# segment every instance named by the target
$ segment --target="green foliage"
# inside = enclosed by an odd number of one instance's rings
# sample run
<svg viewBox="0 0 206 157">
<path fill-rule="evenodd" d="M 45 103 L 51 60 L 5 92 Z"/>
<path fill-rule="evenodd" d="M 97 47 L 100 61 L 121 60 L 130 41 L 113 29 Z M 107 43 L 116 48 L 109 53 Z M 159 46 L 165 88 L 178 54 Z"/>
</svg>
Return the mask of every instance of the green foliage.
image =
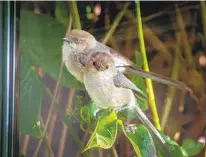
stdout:
<svg viewBox="0 0 206 157">
<path fill-rule="evenodd" d="M 163 156 L 161 148 L 155 145 L 152 137 L 150 133 L 146 128 L 145 126 L 141 125 L 123 125 L 122 117 L 115 115 L 117 114 L 109 109 L 108 109 L 106 110 L 102 110 L 104 111 L 99 114 L 98 115 L 98 120 L 96 124 L 96 126 L 87 144 L 83 150 L 82 152 L 92 148 L 97 147 L 105 149 L 111 148 L 115 141 L 117 136 L 117 131 L 119 130 L 123 131 L 123 132 L 130 142 L 134 149 L 138 157 L 150 157 L 158 155 Z M 195 142 L 196 141 L 190 140 L 185 140 L 182 146 L 179 146 L 177 142 L 169 139 L 162 133 L 161 134 L 163 138 L 164 138 L 166 142 L 166 146 L 168 149 L 172 157 L 188 157 L 196 155 L 201 151 L 204 146 L 203 144 Z M 93 115 L 90 110 L 92 104 L 91 104 L 83 110 L 87 110 L 87 114 L 88 114 L 86 119 L 90 119 L 86 123 L 91 125 L 94 121 L 95 119 L 91 120 Z M 85 117 L 81 118 L 85 119 Z"/>
<path fill-rule="evenodd" d="M 38 138 L 41 137 L 42 133 L 40 126 L 40 122 L 39 117 L 41 107 L 42 95 L 42 88 L 41 83 L 37 74 L 28 57 L 26 56 L 22 56 L 21 59 L 21 65 L 20 90 L 20 117 L 19 126 L 20 132 L 24 134 L 28 134 Z"/>
<path fill-rule="evenodd" d="M 22 30 L 20 34 L 20 39 L 22 51 L 24 53 L 28 53 L 28 55 L 32 62 L 36 65 L 43 67 L 46 72 L 53 78 L 57 80 L 60 69 L 61 63 L 61 57 L 62 55 L 61 50 L 62 44 L 62 40 L 65 35 L 66 30 L 64 26 L 55 19 L 49 16 L 43 15 L 38 15 L 33 13 L 33 12 L 21 10 L 21 16 L 20 29 Z M 61 80 L 62 85 L 73 88 L 82 89 L 83 85 L 79 83 L 64 67 Z"/>
<path fill-rule="evenodd" d="M 115 112 L 109 112 L 108 110 L 104 110 L 99 116 L 96 126 L 96 127 L 91 136 L 87 144 L 83 150 L 84 151 L 95 147 L 99 147 L 105 149 L 111 148 L 115 141 L 117 136 L 118 126 L 120 126 L 120 128 L 124 133 L 131 143 L 134 149 L 139 157 L 151 157 L 151 155 L 155 156 L 156 152 L 155 145 L 154 145 L 151 134 L 149 132 L 143 125 L 133 126 L 124 126 L 122 122 L 122 120 L 118 119 L 118 118 Z"/>
<path fill-rule="evenodd" d="M 186 139 L 183 141 L 183 145 L 181 146 L 179 146 L 177 142 L 169 139 L 169 141 L 167 138 L 167 145 L 172 156 L 179 157 L 189 157 L 197 155 L 201 152 L 204 146 L 204 144 L 202 143 L 200 143 L 190 139 Z"/>
<path fill-rule="evenodd" d="M 187 139 L 183 141 L 183 144 L 181 148 L 182 148 L 183 152 L 183 153 L 185 157 L 194 156 L 200 153 L 202 150 L 204 146 L 204 144 L 202 143 L 197 142 L 191 139 Z"/>
<path fill-rule="evenodd" d="M 156 156 L 156 149 L 154 144 L 153 141 L 152 137 L 148 130 L 142 125 L 137 125 L 130 127 L 132 126 L 126 126 L 126 127 L 122 125 L 122 129 L 124 133 L 127 137 L 131 143 L 135 151 L 138 156 L 139 157 L 151 157 Z"/>
<path fill-rule="evenodd" d="M 172 157 L 174 156 L 175 157 L 184 157 L 182 151 L 180 147 L 176 142 L 172 140 L 168 140 L 167 143 L 167 145 L 169 149 L 169 151 Z"/>
<path fill-rule="evenodd" d="M 87 146 L 82 150 L 85 151 L 89 149 L 94 147 L 98 147 L 106 149 L 111 148 L 115 141 L 117 134 L 117 118 L 115 113 L 113 112 L 112 112 L 107 116 L 100 116 L 97 123 L 96 127 L 89 140 Z"/>
</svg>

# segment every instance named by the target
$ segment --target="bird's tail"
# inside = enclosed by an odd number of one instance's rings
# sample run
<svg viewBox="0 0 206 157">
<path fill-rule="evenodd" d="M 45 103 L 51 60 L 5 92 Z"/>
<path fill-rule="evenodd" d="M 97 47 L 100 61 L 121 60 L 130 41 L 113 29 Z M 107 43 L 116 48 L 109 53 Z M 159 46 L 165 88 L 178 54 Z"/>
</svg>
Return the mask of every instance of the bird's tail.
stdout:
<svg viewBox="0 0 206 157">
<path fill-rule="evenodd" d="M 171 157 L 170 153 L 166 145 L 166 141 L 165 140 L 153 125 L 149 120 L 142 110 L 140 109 L 138 105 L 137 104 L 135 108 L 138 119 L 142 122 L 149 131 L 151 134 L 155 143 L 155 146 L 160 148 L 160 151 L 165 155 L 162 157 Z"/>
</svg>

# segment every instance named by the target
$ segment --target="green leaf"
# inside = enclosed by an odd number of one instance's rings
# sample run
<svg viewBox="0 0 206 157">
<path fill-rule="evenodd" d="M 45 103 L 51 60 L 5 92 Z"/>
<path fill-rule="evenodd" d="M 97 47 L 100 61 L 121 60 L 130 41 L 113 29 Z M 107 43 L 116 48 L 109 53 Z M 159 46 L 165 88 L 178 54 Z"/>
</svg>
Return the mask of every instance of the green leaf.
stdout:
<svg viewBox="0 0 206 157">
<path fill-rule="evenodd" d="M 67 5 L 68 7 L 68 2 L 64 1 L 56 1 L 55 16 L 60 23 L 62 23 L 66 28 L 68 25 L 68 21 L 69 23 L 68 19 L 69 19 L 68 13 L 68 9 Z"/>
<path fill-rule="evenodd" d="M 183 144 L 181 148 L 182 148 L 186 156 L 194 156 L 200 153 L 202 150 L 204 146 L 204 144 L 202 143 L 197 142 L 191 139 L 187 139 L 183 141 Z"/>
<path fill-rule="evenodd" d="M 116 115 L 114 112 L 111 112 L 110 114 L 106 116 L 107 115 L 100 115 L 95 129 L 90 138 L 87 144 L 83 150 L 82 152 L 95 147 L 99 147 L 105 149 L 111 148 L 115 141 L 117 134 L 117 125 L 118 123 Z"/>
<path fill-rule="evenodd" d="M 41 107 L 42 99 L 42 89 L 40 81 L 35 69 L 32 65 L 28 58 L 22 55 L 21 61 L 21 65 L 20 88 L 21 88 L 20 93 L 20 120 L 19 124 L 20 132 L 24 134 L 28 134 L 38 138 L 41 137 L 42 133 L 40 126 L 40 122 L 39 117 Z"/>
<path fill-rule="evenodd" d="M 169 147 L 169 151 L 172 157 L 174 156 L 175 157 L 184 157 L 182 151 L 180 147 L 176 142 L 176 141 L 171 140 L 167 140 L 167 144 L 166 142 L 168 149 Z"/>
<path fill-rule="evenodd" d="M 124 133 L 127 137 L 131 143 L 135 151 L 138 156 L 139 157 L 152 157 L 156 156 L 156 149 L 151 135 L 147 129 L 142 125 L 128 126 L 126 127 L 122 125 L 122 128 Z"/>
<path fill-rule="evenodd" d="M 20 38 L 21 48 L 23 53 L 28 53 L 31 60 L 33 64 L 43 67 L 46 72 L 53 78 L 57 80 L 59 74 L 61 63 L 62 51 L 61 53 L 62 44 L 63 44 L 62 40 L 65 35 L 66 31 L 65 27 L 61 24 L 55 19 L 49 16 L 36 14 L 32 12 L 23 10 L 21 10 L 21 16 L 20 27 L 21 31 L 20 34 Z M 82 89 L 83 85 L 76 80 L 66 69 L 64 66 L 61 82 L 63 86 L 80 89 Z"/>
</svg>

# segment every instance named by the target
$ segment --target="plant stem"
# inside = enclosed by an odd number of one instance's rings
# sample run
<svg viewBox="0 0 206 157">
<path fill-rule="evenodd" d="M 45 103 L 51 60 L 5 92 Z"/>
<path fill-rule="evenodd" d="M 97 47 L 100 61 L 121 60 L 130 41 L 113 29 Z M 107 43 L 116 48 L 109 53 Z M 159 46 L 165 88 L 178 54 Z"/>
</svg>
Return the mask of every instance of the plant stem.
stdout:
<svg viewBox="0 0 206 157">
<path fill-rule="evenodd" d="M 112 146 L 112 149 L 113 157 L 118 157 L 117 151 L 116 150 L 114 146 Z"/>
<path fill-rule="evenodd" d="M 177 22 L 178 28 L 180 29 L 182 42 L 183 43 L 185 56 L 190 67 L 191 66 L 193 65 L 193 61 L 192 52 L 190 45 L 188 41 L 187 33 L 186 33 L 184 24 L 182 16 L 180 10 L 178 6 L 176 6 Z"/>
<path fill-rule="evenodd" d="M 200 1 L 202 16 L 202 21 L 204 36 L 204 44 L 206 44 L 206 12 L 205 1 Z"/>
<path fill-rule="evenodd" d="M 52 97 L 52 101 L 49 109 L 47 118 L 45 122 L 45 125 L 43 131 L 43 136 L 45 136 L 47 130 L 52 114 L 54 107 L 54 105 L 56 101 L 55 102 L 57 95 L 57 94 L 59 90 L 60 79 L 61 79 L 63 67 L 63 61 L 60 68 L 59 78 L 58 76 L 58 78 L 55 89 L 53 99 Z M 40 139 L 37 145 L 36 151 L 35 152 L 33 156 L 34 157 L 36 157 L 37 156 L 42 143 L 42 140 L 44 139 Z"/>
<path fill-rule="evenodd" d="M 29 135 L 25 135 L 24 138 L 24 140 L 22 150 L 21 152 L 25 154 L 23 155 L 26 155 L 29 141 L 30 141 L 30 136 Z"/>
<path fill-rule="evenodd" d="M 50 121 L 50 125 L 47 127 L 49 127 L 48 132 L 48 136 L 51 140 L 48 142 L 52 143 L 52 139 L 55 127 L 57 119 L 57 112 L 53 112 L 53 113 L 52 117 Z M 60 85 L 56 99 L 57 104 L 59 104 L 60 100 L 61 100 L 62 86 Z"/>
<path fill-rule="evenodd" d="M 58 155 L 56 156 L 60 157 L 64 157 L 63 156 L 65 145 L 65 141 L 66 143 L 68 129 L 66 125 L 64 123 L 63 126 L 61 134 L 60 143 L 58 149 Z M 66 110 L 67 108 L 71 109 L 72 108 L 73 98 L 75 94 L 75 90 L 73 89 L 69 89 L 68 102 L 66 106 Z"/>
<path fill-rule="evenodd" d="M 103 157 L 103 152 L 101 148 L 98 148 L 98 157 Z"/>
<path fill-rule="evenodd" d="M 73 21 L 72 16 L 70 12 L 69 19 L 67 30 L 66 35 L 71 31 L 72 27 L 72 19 Z"/>
<path fill-rule="evenodd" d="M 73 138 L 74 140 L 79 146 L 80 147 L 83 145 L 81 141 L 78 137 L 73 130 L 71 125 L 69 124 L 67 119 L 65 115 L 64 117 L 64 113 L 57 105 L 55 109 L 56 109 L 56 110 L 59 114 L 62 121 L 62 123 L 68 124 L 67 125 L 67 127 L 70 128 L 69 132 Z M 50 90 L 42 83 L 43 87 L 43 88 L 48 95 L 49 96 L 52 98 L 53 98 L 53 96 Z M 57 104 L 57 101 L 55 101 L 55 104 Z"/>
<path fill-rule="evenodd" d="M 136 6 L 137 22 L 137 28 L 139 37 L 140 45 L 140 49 L 142 53 L 143 57 L 144 65 L 144 70 L 148 72 L 149 72 L 149 68 L 147 59 L 145 46 L 143 34 L 142 25 L 141 15 L 140 6 L 140 2 L 138 1 L 134 1 L 136 2 Z M 151 79 L 147 78 L 146 79 L 146 83 L 148 90 L 149 103 L 152 111 L 154 123 L 156 128 L 159 130 L 161 130 L 161 128 L 160 124 L 157 110 L 156 106 L 154 93 Z"/>
<path fill-rule="evenodd" d="M 174 97 L 176 89 L 174 87 L 170 86 L 168 88 L 167 96 L 165 100 L 165 105 L 162 117 L 162 121 L 161 125 L 163 130 L 164 130 L 165 126 L 171 110 L 173 97 Z M 171 78 L 175 80 L 178 78 L 178 74 L 180 69 L 180 62 L 179 60 L 180 50 L 179 46 L 180 42 L 180 33 L 176 33 L 177 44 L 174 58 L 173 68 L 171 74 Z"/>
<path fill-rule="evenodd" d="M 73 27 L 77 29 L 81 29 L 81 25 L 80 18 L 78 10 L 76 1 L 74 0 L 75 1 L 70 1 L 70 6 L 69 4 L 70 10 L 70 12 L 74 20 L 73 21 Z"/>
<path fill-rule="evenodd" d="M 127 9 L 130 3 L 131 2 L 127 2 L 124 6 L 122 11 L 117 15 L 110 29 L 106 34 L 102 41 L 102 43 L 104 43 L 105 44 L 109 39 L 111 35 L 112 37 L 112 35 L 116 29 L 119 24 L 119 23 Z"/>
</svg>

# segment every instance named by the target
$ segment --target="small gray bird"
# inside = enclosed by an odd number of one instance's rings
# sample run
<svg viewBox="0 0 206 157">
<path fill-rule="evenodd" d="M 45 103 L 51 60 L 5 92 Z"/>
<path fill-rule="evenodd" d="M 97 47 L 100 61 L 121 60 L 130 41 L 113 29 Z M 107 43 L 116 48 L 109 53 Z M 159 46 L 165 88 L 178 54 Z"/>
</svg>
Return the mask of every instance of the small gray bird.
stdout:
<svg viewBox="0 0 206 157">
<path fill-rule="evenodd" d="M 170 79 L 171 78 L 164 77 L 164 76 L 149 72 L 149 73 L 139 68 L 137 68 L 135 64 L 131 61 L 113 49 L 97 41 L 94 36 L 87 32 L 82 30 L 73 29 L 70 33 L 68 33 L 64 40 L 62 48 L 62 53 L 63 61 L 66 67 L 71 74 L 79 81 L 83 83 L 83 78 L 84 68 L 93 53 L 98 52 L 103 52 L 111 54 L 112 57 L 118 70 L 123 73 L 128 72 L 134 73 L 143 77 L 150 78 L 158 82 L 165 84 L 174 86 L 181 89 L 185 89 L 185 84 L 179 81 Z"/>
<path fill-rule="evenodd" d="M 139 107 L 136 103 L 135 96 L 133 92 L 141 93 L 141 91 L 115 67 L 115 62 L 112 57 L 109 53 L 99 52 L 95 52 L 91 57 L 84 71 L 84 84 L 87 91 L 97 108 L 101 109 L 105 109 L 109 107 L 116 108 L 120 108 L 126 106 L 132 109 L 136 110 L 136 114 L 139 119 L 147 128 L 153 136 L 158 143 L 164 150 L 168 157 L 170 156 L 166 146 L 165 145 L 165 141 L 160 134 L 151 123 L 144 113 Z"/>
</svg>

